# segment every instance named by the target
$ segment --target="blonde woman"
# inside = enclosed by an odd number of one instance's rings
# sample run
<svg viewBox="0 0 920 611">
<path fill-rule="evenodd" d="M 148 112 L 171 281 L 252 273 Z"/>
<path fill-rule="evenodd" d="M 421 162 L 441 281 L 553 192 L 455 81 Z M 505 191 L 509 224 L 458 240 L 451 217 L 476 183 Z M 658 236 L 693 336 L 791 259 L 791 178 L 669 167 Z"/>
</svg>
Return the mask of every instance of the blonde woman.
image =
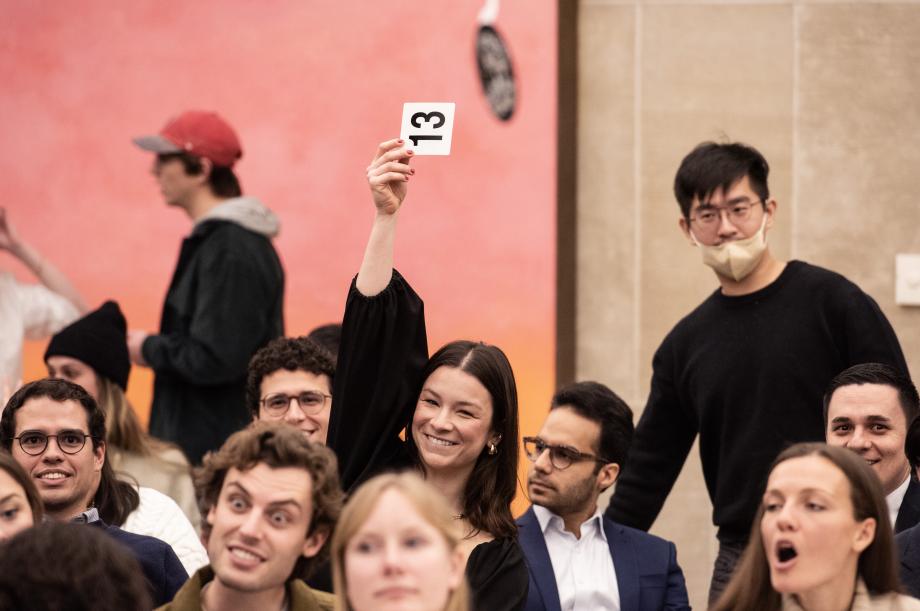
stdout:
<svg viewBox="0 0 920 611">
<path fill-rule="evenodd" d="M 469 594 L 464 575 L 464 554 L 461 548 L 461 530 L 444 497 L 417 474 L 406 472 L 378 476 L 361 485 L 347 503 L 337 524 L 332 544 L 332 559 L 337 611 L 415 610 L 420 611 L 469 611 Z"/>
</svg>

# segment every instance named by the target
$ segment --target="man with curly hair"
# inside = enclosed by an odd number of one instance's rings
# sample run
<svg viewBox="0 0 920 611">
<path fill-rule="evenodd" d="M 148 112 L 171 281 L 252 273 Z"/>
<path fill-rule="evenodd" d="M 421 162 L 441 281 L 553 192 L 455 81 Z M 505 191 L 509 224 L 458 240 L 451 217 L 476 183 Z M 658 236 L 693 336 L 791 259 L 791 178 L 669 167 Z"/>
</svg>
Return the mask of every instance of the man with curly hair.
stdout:
<svg viewBox="0 0 920 611">
<path fill-rule="evenodd" d="M 247 429 L 233 434 L 218 452 L 208 454 L 195 475 L 204 522 L 202 531 L 211 564 L 199 570 L 181 589 L 171 603 L 160 609 L 167 611 L 258 609 L 300 611 L 324 611 L 333 609 L 332 594 L 313 590 L 302 581 L 327 554 L 326 543 L 341 510 L 344 495 L 340 487 L 335 457 L 331 450 L 320 444 L 308 441 L 293 428 L 280 423 L 258 422 Z"/>
<path fill-rule="evenodd" d="M 257 352 L 249 363 L 246 396 L 247 405 L 254 420 L 281 421 L 298 428 L 308 440 L 322 444 L 326 443 L 331 404 L 331 391 L 335 368 L 332 355 L 317 342 L 307 337 L 275 339 Z"/>
</svg>

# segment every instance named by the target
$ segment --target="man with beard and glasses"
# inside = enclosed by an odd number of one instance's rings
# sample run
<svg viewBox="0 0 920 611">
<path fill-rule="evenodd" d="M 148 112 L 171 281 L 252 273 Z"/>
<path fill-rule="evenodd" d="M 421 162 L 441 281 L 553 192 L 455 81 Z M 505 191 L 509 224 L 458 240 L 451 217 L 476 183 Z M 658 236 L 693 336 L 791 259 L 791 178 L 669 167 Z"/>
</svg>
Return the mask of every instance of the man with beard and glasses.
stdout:
<svg viewBox="0 0 920 611">
<path fill-rule="evenodd" d="M 650 393 L 629 456 L 630 470 L 620 479 L 606 516 L 633 527 L 647 531 L 656 519 L 681 470 L 697 435 L 703 472 L 712 505 L 719 546 L 710 589 L 712 603 L 726 585 L 747 542 L 769 467 L 780 451 L 797 442 L 824 441 L 822 398 L 828 382 L 844 368 L 863 362 L 883 362 L 906 374 L 907 367 L 896 335 L 876 302 L 856 285 L 837 273 L 800 261 L 776 259 L 768 241 L 779 205 L 768 189 L 769 164 L 758 150 L 744 144 L 706 142 L 696 147 L 683 160 L 674 179 L 674 192 L 680 208 L 679 227 L 688 244 L 701 254 L 703 263 L 714 271 L 720 287 L 669 332 L 653 357 Z"/>
<path fill-rule="evenodd" d="M 633 434 L 632 410 L 605 385 L 594 382 L 581 382 L 562 388 L 553 398 L 549 413 L 537 437 L 524 437 L 525 450 L 532 463 L 529 471 L 527 488 L 532 506 L 518 521 L 520 543 L 531 574 L 526 611 L 570 611 L 578 609 L 616 609 L 646 611 L 689 609 L 688 596 L 682 571 L 677 563 L 675 544 L 604 518 L 596 502 L 600 494 L 617 481 Z"/>
</svg>

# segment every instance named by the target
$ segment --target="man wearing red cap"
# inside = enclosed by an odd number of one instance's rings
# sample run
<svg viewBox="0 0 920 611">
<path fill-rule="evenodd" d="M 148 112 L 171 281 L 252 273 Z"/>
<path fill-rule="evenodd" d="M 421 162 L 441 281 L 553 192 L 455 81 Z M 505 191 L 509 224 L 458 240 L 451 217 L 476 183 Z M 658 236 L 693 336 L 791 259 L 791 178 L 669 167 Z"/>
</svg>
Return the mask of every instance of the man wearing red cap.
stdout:
<svg viewBox="0 0 920 611">
<path fill-rule="evenodd" d="M 127 336 L 132 362 L 153 368 L 156 374 L 150 424 L 151 434 L 179 445 L 196 465 L 207 451 L 219 448 L 229 435 L 247 425 L 250 419 L 244 398 L 247 367 L 251 355 L 268 341 L 283 334 L 283 270 L 270 240 L 279 232 L 278 218 L 255 198 L 244 196 L 231 166 L 243 155 L 239 139 L 231 126 L 214 112 L 188 111 L 169 121 L 158 135 L 135 138 L 135 145 L 158 154 L 152 170 L 167 204 L 183 209 L 194 223 L 194 230 L 184 241 L 164 305 L 159 335 L 133 330 Z"/>
</svg>

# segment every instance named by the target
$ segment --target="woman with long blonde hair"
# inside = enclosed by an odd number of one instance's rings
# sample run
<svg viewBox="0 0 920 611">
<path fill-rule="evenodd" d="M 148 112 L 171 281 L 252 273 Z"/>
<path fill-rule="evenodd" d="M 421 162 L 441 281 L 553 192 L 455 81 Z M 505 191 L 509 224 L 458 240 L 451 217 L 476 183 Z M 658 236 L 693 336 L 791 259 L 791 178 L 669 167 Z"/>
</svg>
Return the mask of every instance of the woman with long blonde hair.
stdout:
<svg viewBox="0 0 920 611">
<path fill-rule="evenodd" d="M 444 497 L 417 474 L 405 472 L 378 476 L 361 485 L 347 502 L 336 527 L 331 550 L 337 611 L 358 611 L 416 609 L 420 611 L 469 611 L 469 593 L 464 574 L 465 558 L 461 549 L 462 533 Z"/>
</svg>

